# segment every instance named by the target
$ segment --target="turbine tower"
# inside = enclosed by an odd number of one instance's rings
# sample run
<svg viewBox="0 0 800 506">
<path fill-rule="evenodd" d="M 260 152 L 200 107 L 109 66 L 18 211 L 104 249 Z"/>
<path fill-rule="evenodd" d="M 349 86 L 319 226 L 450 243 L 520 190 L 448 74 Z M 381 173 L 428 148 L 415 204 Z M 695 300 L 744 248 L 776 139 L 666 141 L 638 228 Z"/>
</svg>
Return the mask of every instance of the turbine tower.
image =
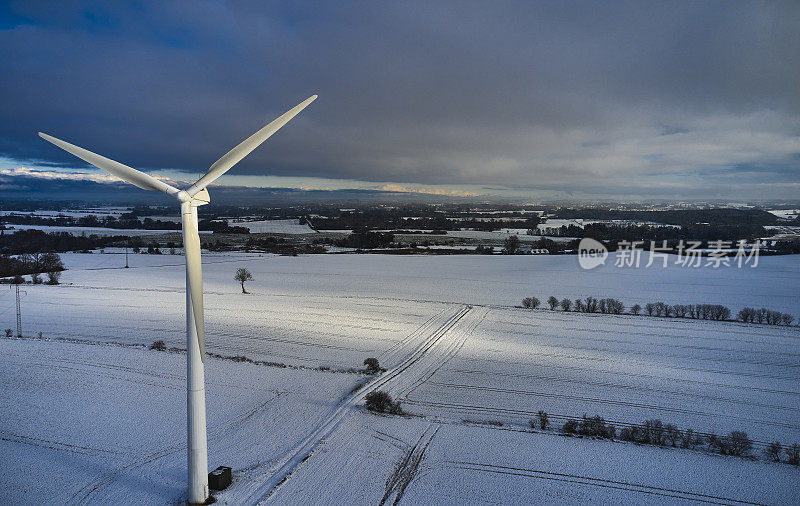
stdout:
<svg viewBox="0 0 800 506">
<path fill-rule="evenodd" d="M 180 190 L 147 174 L 120 163 L 40 132 L 39 136 L 91 164 L 142 189 L 159 191 L 177 199 L 180 204 L 186 269 L 186 327 L 187 349 L 187 432 L 189 503 L 203 504 L 209 497 L 207 469 L 207 446 L 204 379 L 205 344 L 201 260 L 201 245 L 198 230 L 197 207 L 211 202 L 206 187 L 222 175 L 261 144 L 318 97 L 313 95 L 250 136 L 215 162 L 203 176 L 185 190 Z"/>
</svg>

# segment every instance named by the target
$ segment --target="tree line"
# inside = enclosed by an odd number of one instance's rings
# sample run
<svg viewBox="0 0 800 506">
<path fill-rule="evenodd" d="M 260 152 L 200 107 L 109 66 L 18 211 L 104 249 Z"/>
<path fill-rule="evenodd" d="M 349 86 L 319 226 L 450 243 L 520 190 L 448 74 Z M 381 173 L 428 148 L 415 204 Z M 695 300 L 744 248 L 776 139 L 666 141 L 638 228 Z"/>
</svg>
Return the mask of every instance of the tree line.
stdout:
<svg viewBox="0 0 800 506">
<path fill-rule="evenodd" d="M 663 302 L 649 302 L 643 307 L 638 304 L 631 306 L 629 312 L 625 314 L 625 305 L 617 299 L 588 297 L 574 300 L 566 298 L 560 300 L 554 296 L 550 296 L 546 301 L 552 312 L 559 308 L 563 311 L 571 311 L 588 313 L 645 315 L 659 317 L 669 317 L 724 321 L 734 321 L 731 310 L 727 306 L 716 304 L 680 304 L 670 305 Z M 753 323 L 791 326 L 795 319 L 792 315 L 764 308 L 757 309 L 746 307 L 737 313 L 735 320 L 745 323 Z M 522 307 L 526 309 L 538 309 L 542 302 L 536 297 L 527 297 L 522 299 Z"/>
<path fill-rule="evenodd" d="M 23 254 L 15 257 L 8 255 L 0 255 L 0 277 L 14 277 L 10 282 L 17 283 L 22 283 L 22 275 L 32 275 L 32 282 L 36 284 L 43 282 L 39 276 L 42 273 L 48 273 L 48 284 L 58 284 L 60 274 L 65 268 L 59 255 L 55 253 L 35 253 L 33 254 Z"/>
<path fill-rule="evenodd" d="M 600 415 L 589 417 L 585 414 L 579 419 L 569 418 L 560 429 L 563 434 L 603 438 L 612 440 L 617 439 L 646 445 L 679 447 L 686 449 L 704 450 L 709 452 L 744 457 L 750 456 L 754 443 L 744 431 L 732 431 L 723 437 L 712 434 L 697 434 L 691 429 L 680 430 L 675 424 L 664 423 L 659 419 L 649 419 L 640 424 L 635 424 L 624 427 L 618 432 L 615 426 L 606 422 Z M 796 466 L 800 464 L 800 444 L 783 445 L 779 441 L 768 443 L 762 452 L 768 460 L 775 462 L 785 462 Z M 550 430 L 551 426 L 548 414 L 540 410 L 534 419 L 529 420 L 529 426 L 533 429 Z"/>
<path fill-rule="evenodd" d="M 625 240 L 630 241 L 668 241 L 668 246 L 674 248 L 679 240 L 692 240 L 705 241 L 723 240 L 736 241 L 741 239 L 752 240 L 756 238 L 771 235 L 760 225 L 740 224 L 736 225 L 696 224 L 684 225 L 680 227 L 656 225 L 590 223 L 582 227 L 575 225 L 564 225 L 547 231 L 547 235 L 562 237 L 587 237 L 602 241 L 607 241 L 614 243 Z"/>
</svg>

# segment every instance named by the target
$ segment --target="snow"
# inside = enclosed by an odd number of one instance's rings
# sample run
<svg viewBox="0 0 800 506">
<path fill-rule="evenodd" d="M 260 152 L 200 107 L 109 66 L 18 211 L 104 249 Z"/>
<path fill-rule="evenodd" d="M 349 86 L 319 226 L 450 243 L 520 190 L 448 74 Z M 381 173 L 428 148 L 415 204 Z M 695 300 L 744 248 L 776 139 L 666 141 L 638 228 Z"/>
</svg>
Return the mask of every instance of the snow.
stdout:
<svg viewBox="0 0 800 506">
<path fill-rule="evenodd" d="M 230 226 L 239 226 L 248 228 L 251 233 L 288 234 L 292 235 L 305 234 L 312 234 L 317 232 L 306 224 L 300 225 L 298 219 L 286 219 L 284 220 L 272 220 L 250 221 L 227 220 Z"/>
<path fill-rule="evenodd" d="M 234 468 L 234 486 L 217 496 L 221 504 L 379 503 L 384 496 L 412 503 L 624 503 L 705 499 L 726 504 L 738 500 L 772 504 L 794 503 L 799 488 L 794 467 L 678 449 L 664 449 L 530 432 L 526 423 L 540 408 L 549 412 L 555 425 L 567 418 L 598 414 L 620 426 L 654 417 L 702 432 L 744 430 L 756 441 L 800 442 L 798 377 L 800 332 L 797 328 L 624 315 L 593 315 L 515 308 L 523 297 L 616 297 L 626 302 L 721 303 L 735 311 L 742 306 L 766 307 L 800 316 L 800 255 L 761 257 L 757 268 L 617 268 L 612 253 L 604 266 L 584 272 L 574 256 L 303 255 L 296 257 L 239 253 L 203 253 L 207 351 L 305 367 L 281 368 L 209 358 L 206 363 L 210 468 L 225 464 Z M 124 269 L 125 255 L 110 249 L 106 254 L 64 254 L 62 286 L 24 285 L 22 302 L 24 334 L 46 339 L 0 339 L 0 456 L 6 464 L 0 479 L 8 503 L 161 504 L 179 502 L 185 489 L 185 355 L 144 349 L 159 338 L 171 347 L 184 347 L 185 267 L 181 256 L 129 255 L 130 269 Z M 365 393 L 378 388 L 391 392 L 414 418 L 368 415 L 361 406 Z M 354 392 L 360 374 L 311 370 L 320 366 L 342 369 L 358 368 L 371 355 L 389 370 Z M 0 325 L 14 327 L 14 291 L 0 290 Z M 412 480 L 405 485 L 389 478 L 408 452 L 420 458 L 419 470 L 399 469 Z M 254 273 L 245 295 L 233 276 L 239 266 Z"/>
<path fill-rule="evenodd" d="M 568 418 L 599 414 L 619 427 L 653 418 L 704 433 L 726 434 L 733 430 L 744 430 L 753 439 L 764 443 L 775 440 L 800 441 L 800 426 L 795 423 L 799 411 L 796 369 L 800 366 L 800 354 L 796 353 L 800 338 L 797 328 L 769 327 L 754 332 L 751 326 L 740 324 L 609 315 L 590 316 L 573 313 L 493 309 L 478 322 L 458 354 L 436 370 L 426 382 L 394 391 L 414 412 L 463 419 L 497 418 L 523 425 L 542 409 L 562 425 Z"/>
<path fill-rule="evenodd" d="M 793 219 L 800 216 L 800 209 L 785 209 L 781 210 L 773 210 L 767 211 L 772 214 L 782 219 Z"/>
<path fill-rule="evenodd" d="M 113 504 L 162 504 L 182 498 L 186 480 L 185 403 L 185 355 L 132 348 L 39 341 L 1 339 L 0 346 L 3 366 L 0 370 L 0 401 L 4 410 L 0 425 L 0 458 L 4 464 L 0 479 L 5 504 L 50 504 L 54 502 Z M 237 363 L 209 358 L 206 362 L 206 380 L 210 466 L 228 465 L 238 469 L 259 467 L 280 456 L 324 418 L 331 406 L 354 385 L 358 375 L 296 370 Z"/>
<path fill-rule="evenodd" d="M 407 454 L 413 450 L 422 455 L 420 466 L 402 495 L 402 504 L 672 504 L 688 502 L 708 502 L 724 504 L 746 501 L 761 504 L 793 504 L 800 490 L 797 472 L 792 466 L 703 454 L 699 452 L 557 436 L 553 434 L 503 427 L 450 424 L 428 419 L 389 417 L 354 412 L 333 436 L 322 445 L 306 463 L 271 496 L 269 504 L 379 504 L 388 488 L 387 479 L 394 469 L 401 468 Z M 235 490 L 220 495 L 221 504 L 236 504 Z"/>
</svg>

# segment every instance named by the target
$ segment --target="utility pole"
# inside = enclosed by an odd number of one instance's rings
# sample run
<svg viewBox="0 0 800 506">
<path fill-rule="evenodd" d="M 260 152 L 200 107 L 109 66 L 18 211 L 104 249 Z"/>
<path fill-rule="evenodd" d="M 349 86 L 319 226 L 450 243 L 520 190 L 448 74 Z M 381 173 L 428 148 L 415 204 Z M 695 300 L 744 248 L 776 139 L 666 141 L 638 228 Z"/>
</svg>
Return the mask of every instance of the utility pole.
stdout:
<svg viewBox="0 0 800 506">
<path fill-rule="evenodd" d="M 126 239 L 125 255 L 126 263 L 125 268 L 129 268 L 128 259 L 128 255 L 129 239 Z"/>
<path fill-rule="evenodd" d="M 16 292 L 16 323 L 17 337 L 22 338 L 22 325 L 21 314 L 20 295 L 19 284 L 15 284 Z"/>
</svg>

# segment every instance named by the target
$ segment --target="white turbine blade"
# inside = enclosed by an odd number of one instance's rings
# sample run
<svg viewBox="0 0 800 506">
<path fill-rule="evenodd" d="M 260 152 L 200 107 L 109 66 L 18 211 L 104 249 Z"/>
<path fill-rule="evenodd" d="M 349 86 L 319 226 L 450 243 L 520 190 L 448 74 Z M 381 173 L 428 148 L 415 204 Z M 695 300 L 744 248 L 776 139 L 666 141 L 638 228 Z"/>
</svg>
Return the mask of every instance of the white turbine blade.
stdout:
<svg viewBox="0 0 800 506">
<path fill-rule="evenodd" d="M 195 227 L 191 216 L 183 215 L 184 237 L 184 244 L 186 260 L 188 281 L 194 319 L 202 361 L 205 362 L 205 352 L 204 315 L 202 277 L 201 254 L 201 245 L 198 231 Z"/>
<path fill-rule="evenodd" d="M 147 190 L 154 190 L 163 192 L 169 195 L 173 195 L 178 194 L 179 190 L 147 174 L 115 161 L 46 134 L 39 132 L 40 137 L 91 164 L 103 170 L 140 188 Z"/>
<path fill-rule="evenodd" d="M 231 150 L 214 163 L 209 169 L 207 173 L 186 190 L 191 197 L 209 184 L 221 176 L 270 137 L 318 97 L 317 95 L 313 95 L 279 117 L 252 135 Z"/>
</svg>

